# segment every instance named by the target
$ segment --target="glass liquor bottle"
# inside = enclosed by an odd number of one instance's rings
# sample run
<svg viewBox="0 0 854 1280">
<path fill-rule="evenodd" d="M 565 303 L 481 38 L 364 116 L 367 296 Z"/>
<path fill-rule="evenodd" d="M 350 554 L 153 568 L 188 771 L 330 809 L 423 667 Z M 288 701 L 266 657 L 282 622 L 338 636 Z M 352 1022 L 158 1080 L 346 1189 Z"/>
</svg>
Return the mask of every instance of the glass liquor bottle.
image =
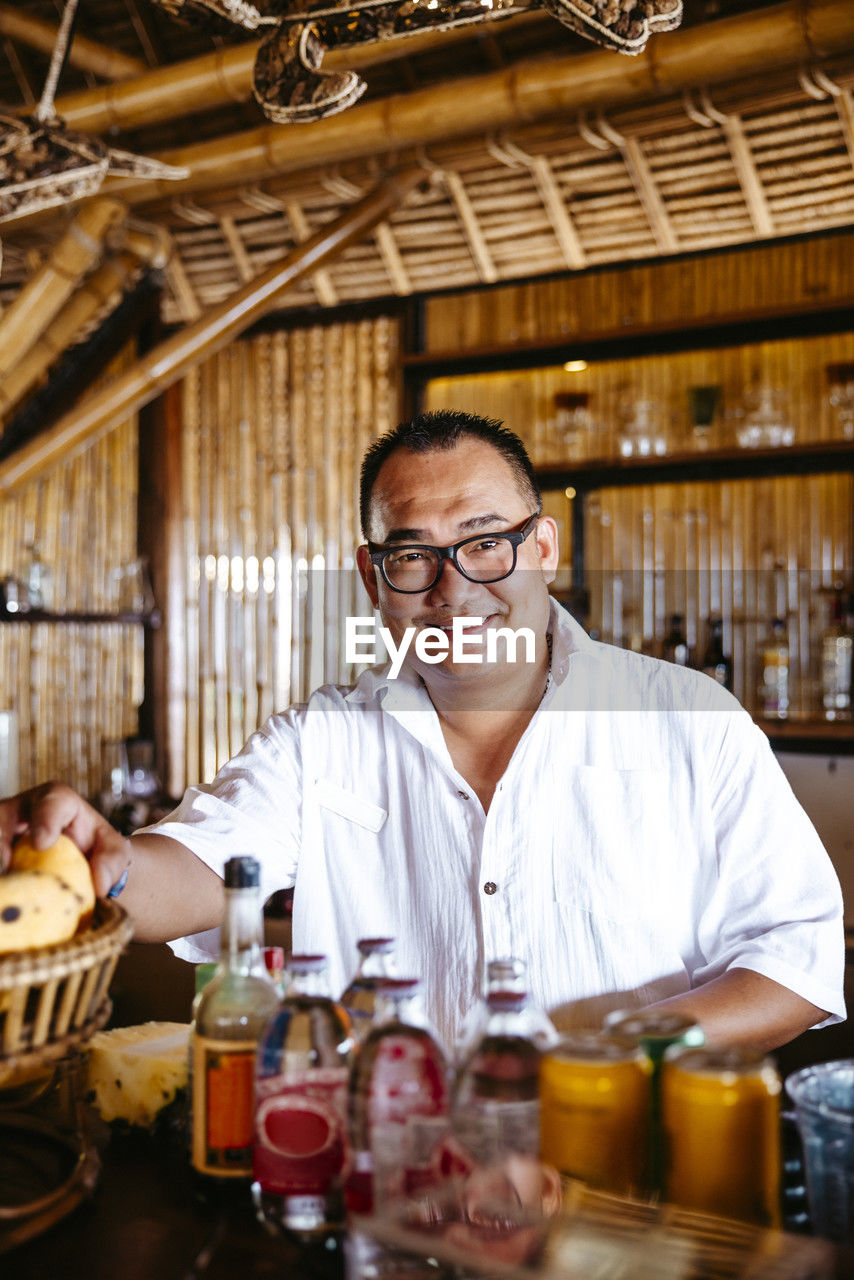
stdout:
<svg viewBox="0 0 854 1280">
<path fill-rule="evenodd" d="M 243 1179 L 248 1187 L 252 1164 L 252 1122 L 255 1051 L 262 1031 L 278 1005 L 278 994 L 264 967 L 262 951 L 263 924 L 259 888 L 259 864 L 253 857 L 232 857 L 225 865 L 225 911 L 222 929 L 222 957 L 210 982 L 204 987 L 194 1011 L 192 1042 L 192 1124 L 191 1157 L 193 1167 L 211 1182 L 223 1183 Z"/>
<path fill-rule="evenodd" d="M 829 624 L 821 637 L 821 686 L 823 715 L 828 721 L 847 720 L 851 717 L 852 658 L 854 638 L 845 624 L 843 613 L 843 596 L 841 591 L 835 591 L 832 598 Z"/>
<path fill-rule="evenodd" d="M 419 1002 L 421 983 L 415 979 L 382 979 L 377 990 L 377 1012 L 373 1027 L 363 1041 L 353 1061 L 348 1084 L 348 1110 L 352 1151 L 352 1166 L 346 1189 L 347 1209 L 354 1213 L 369 1213 L 395 1195 L 406 1194 L 433 1183 L 438 1178 L 437 1158 L 447 1130 L 450 1103 L 447 1061 L 437 1037 L 421 1011 Z"/>
<path fill-rule="evenodd" d="M 353 1026 L 353 1034 L 360 1042 L 370 1028 L 376 1014 L 377 988 L 382 979 L 394 976 L 393 956 L 395 941 L 391 938 L 365 938 L 358 941 L 357 946 L 361 958 L 358 969 L 352 980 L 341 996 L 340 1001 L 350 1016 Z"/>
<path fill-rule="evenodd" d="M 730 658 L 725 655 L 723 645 L 723 620 L 718 617 L 709 617 L 709 636 L 707 646 L 699 669 L 731 692 L 733 685 L 733 666 Z"/>
<path fill-rule="evenodd" d="M 485 1029 L 461 1070 L 454 1093 L 452 1123 L 454 1135 L 477 1164 L 491 1164 L 510 1154 L 539 1156 L 539 1069 L 541 1052 L 528 1034 L 525 1016 L 527 998 L 525 992 L 495 991 L 487 996 L 488 1018 Z"/>
<path fill-rule="evenodd" d="M 789 650 L 785 620 L 778 617 L 772 620 L 770 636 L 762 643 L 760 655 L 760 664 L 762 679 L 759 692 L 760 700 L 760 710 L 763 717 L 771 719 L 788 719 L 790 694 L 789 685 Z"/>
<path fill-rule="evenodd" d="M 513 956 L 488 961 L 486 983 L 483 996 L 471 1010 L 464 1021 L 456 1043 L 456 1059 L 458 1063 L 464 1062 L 484 1032 L 489 1018 L 488 996 L 501 992 L 521 994 L 526 998 L 521 1016 L 524 1020 L 524 1032 L 536 1045 L 538 1049 L 544 1050 L 555 1044 L 559 1038 L 557 1030 L 545 1011 L 531 1002 L 527 993 L 526 966 L 524 961 Z"/>
<path fill-rule="evenodd" d="M 347 1161 L 346 1108 L 348 1058 L 353 1045 L 349 1016 L 330 996 L 325 955 L 293 955 L 289 965 L 289 982 L 280 1009 L 273 1015 L 259 1041 L 255 1074 L 254 1146 L 252 1191 L 258 1216 L 270 1226 L 307 1239 L 331 1230 L 343 1222 L 342 1181 Z"/>
<path fill-rule="evenodd" d="M 690 665 L 688 644 L 684 629 L 684 617 L 679 614 L 672 614 L 669 619 L 669 629 L 663 643 L 662 657 L 667 661 L 686 667 Z"/>
</svg>

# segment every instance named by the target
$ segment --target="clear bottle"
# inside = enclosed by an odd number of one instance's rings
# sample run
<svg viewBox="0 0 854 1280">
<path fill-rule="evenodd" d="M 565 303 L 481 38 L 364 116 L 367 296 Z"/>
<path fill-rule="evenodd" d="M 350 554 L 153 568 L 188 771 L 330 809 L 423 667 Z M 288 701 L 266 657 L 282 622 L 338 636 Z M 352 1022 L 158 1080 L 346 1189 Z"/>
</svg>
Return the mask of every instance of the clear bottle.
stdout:
<svg viewBox="0 0 854 1280">
<path fill-rule="evenodd" d="M 437 1037 L 422 1014 L 419 1001 L 421 984 L 417 979 L 386 978 L 377 987 L 377 1011 L 374 1023 L 354 1058 L 348 1084 L 348 1109 L 352 1147 L 352 1167 L 346 1190 L 347 1208 L 354 1213 L 369 1213 L 395 1195 L 411 1193 L 437 1180 L 436 1157 L 448 1129 L 450 1102 L 447 1061 Z"/>
<path fill-rule="evenodd" d="M 762 680 L 759 691 L 761 713 L 766 719 L 788 719 L 790 694 L 789 685 L 789 650 L 785 621 L 779 617 L 773 619 L 771 626 L 771 635 L 761 644 L 760 661 Z"/>
<path fill-rule="evenodd" d="M 684 628 L 684 616 L 679 614 L 672 614 L 669 619 L 669 628 L 663 643 L 662 657 L 667 661 L 683 666 L 690 666 L 689 648 Z"/>
<path fill-rule="evenodd" d="M 369 1029 L 375 1017 L 378 985 L 382 979 L 395 976 L 393 958 L 395 942 L 393 938 L 363 938 L 357 944 L 361 959 L 358 969 L 352 980 L 341 996 L 340 1001 L 350 1015 L 356 1040 L 361 1041 Z"/>
<path fill-rule="evenodd" d="M 541 1051 L 528 1035 L 525 1016 L 527 998 L 525 992 L 495 991 L 487 996 L 488 1018 L 484 1032 L 460 1071 L 454 1092 L 452 1122 L 454 1136 L 478 1164 L 491 1164 L 512 1153 L 539 1157 L 539 1099 L 538 1086 Z"/>
<path fill-rule="evenodd" d="M 533 1003 L 527 993 L 526 965 L 524 961 L 513 956 L 490 960 L 487 965 L 486 984 L 483 996 L 465 1018 L 456 1042 L 455 1056 L 458 1064 L 463 1063 L 485 1031 L 489 1016 L 488 997 L 494 993 L 520 993 L 525 996 L 524 1013 L 524 1034 L 533 1041 L 539 1050 L 544 1051 L 556 1043 L 559 1038 L 558 1032 L 545 1011 Z"/>
<path fill-rule="evenodd" d="M 222 929 L 222 956 L 215 973 L 198 998 L 191 1041 L 193 1089 L 191 1159 L 194 1168 L 211 1181 L 245 1180 L 248 1186 L 252 1165 L 252 1124 L 255 1051 L 261 1033 L 278 1005 L 278 996 L 263 964 L 259 864 L 253 857 L 231 857 L 225 867 L 225 911 Z"/>
<path fill-rule="evenodd" d="M 259 1217 L 272 1227 L 306 1238 L 330 1231 L 343 1222 L 342 1185 L 348 1158 L 346 1119 L 348 1060 L 353 1044 L 350 1021 L 345 1009 L 330 996 L 325 955 L 294 955 L 288 967 L 289 981 L 280 1009 L 273 1015 L 259 1041 L 255 1073 L 254 1152 L 252 1193 Z"/>
<path fill-rule="evenodd" d="M 706 649 L 700 665 L 700 670 L 731 692 L 733 684 L 733 667 L 731 659 L 725 655 L 723 644 L 723 620 L 719 617 L 709 617 L 709 636 Z"/>
<path fill-rule="evenodd" d="M 846 625 L 843 616 L 843 594 L 837 590 L 832 598 L 829 624 L 821 638 L 821 683 L 823 716 L 829 721 L 848 720 L 851 716 L 852 654 L 854 647 L 854 637 Z"/>
</svg>

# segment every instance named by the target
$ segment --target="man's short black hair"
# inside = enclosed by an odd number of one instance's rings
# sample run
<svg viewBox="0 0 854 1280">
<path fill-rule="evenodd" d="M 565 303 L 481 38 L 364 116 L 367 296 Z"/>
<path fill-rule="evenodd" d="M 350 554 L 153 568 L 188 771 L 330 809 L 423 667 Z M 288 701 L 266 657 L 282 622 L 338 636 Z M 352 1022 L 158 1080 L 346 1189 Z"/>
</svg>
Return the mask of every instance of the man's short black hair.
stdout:
<svg viewBox="0 0 854 1280">
<path fill-rule="evenodd" d="M 369 520 L 372 491 L 382 465 L 392 453 L 400 448 L 419 453 L 451 449 L 464 437 L 478 438 L 491 445 L 510 465 L 519 488 L 526 500 L 530 501 L 532 511 L 542 511 L 542 500 L 532 463 L 521 439 L 500 421 L 457 410 L 435 410 L 421 413 L 402 423 L 379 438 L 368 449 L 362 461 L 360 484 L 360 517 L 363 536 L 369 539 Z"/>
</svg>

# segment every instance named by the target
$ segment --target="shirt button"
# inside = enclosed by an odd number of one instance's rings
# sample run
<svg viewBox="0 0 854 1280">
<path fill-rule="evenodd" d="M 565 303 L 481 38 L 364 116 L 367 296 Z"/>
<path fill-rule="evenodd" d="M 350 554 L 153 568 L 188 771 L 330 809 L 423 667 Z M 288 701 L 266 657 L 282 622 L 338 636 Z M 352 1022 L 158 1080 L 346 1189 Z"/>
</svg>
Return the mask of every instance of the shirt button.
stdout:
<svg viewBox="0 0 854 1280">
<path fill-rule="evenodd" d="M 464 800 L 470 799 L 469 793 L 468 793 L 463 790 L 458 790 L 458 796 Z"/>
<path fill-rule="evenodd" d="M 484 884 L 483 889 L 484 893 L 490 896 L 494 895 L 497 891 L 497 886 L 493 881 L 489 881 Z"/>
</svg>

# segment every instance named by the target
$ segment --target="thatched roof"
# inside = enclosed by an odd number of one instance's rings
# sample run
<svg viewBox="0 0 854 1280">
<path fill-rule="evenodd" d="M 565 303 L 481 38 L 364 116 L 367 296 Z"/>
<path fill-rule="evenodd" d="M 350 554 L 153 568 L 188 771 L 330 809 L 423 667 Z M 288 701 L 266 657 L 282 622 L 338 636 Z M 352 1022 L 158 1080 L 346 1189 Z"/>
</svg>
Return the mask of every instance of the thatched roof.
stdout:
<svg viewBox="0 0 854 1280">
<path fill-rule="evenodd" d="M 532 13 L 470 29 L 349 51 L 370 83 L 366 100 L 342 114 L 309 124 L 273 125 L 248 95 L 255 37 L 235 30 L 180 26 L 147 0 L 81 0 L 77 32 L 83 38 L 63 76 L 57 105 L 76 129 L 107 130 L 109 144 L 188 166 L 185 181 L 108 180 L 101 192 L 124 202 L 127 215 L 105 230 L 101 252 L 86 263 L 90 271 L 133 248 L 133 237 L 169 258 L 161 312 L 168 323 L 191 322 L 257 277 L 403 163 L 420 165 L 430 183 L 335 262 L 294 283 L 280 305 L 301 308 L 489 283 L 822 231 L 854 223 L 854 7 L 849 0 L 686 0 L 683 28 L 653 37 L 638 59 L 595 48 L 543 13 Z M 0 6 L 0 102 L 5 110 L 24 110 L 38 96 L 57 10 L 52 0 L 18 0 Z M 66 209 L 0 225 L 4 253 L 0 300 L 5 308 L 41 272 L 65 269 L 54 257 L 74 211 Z M 118 285 L 103 297 L 94 288 L 80 336 L 101 322 L 122 289 Z M 33 315 L 35 341 L 55 316 Z M 120 277 L 126 286 L 137 274 L 125 259 Z"/>
</svg>

